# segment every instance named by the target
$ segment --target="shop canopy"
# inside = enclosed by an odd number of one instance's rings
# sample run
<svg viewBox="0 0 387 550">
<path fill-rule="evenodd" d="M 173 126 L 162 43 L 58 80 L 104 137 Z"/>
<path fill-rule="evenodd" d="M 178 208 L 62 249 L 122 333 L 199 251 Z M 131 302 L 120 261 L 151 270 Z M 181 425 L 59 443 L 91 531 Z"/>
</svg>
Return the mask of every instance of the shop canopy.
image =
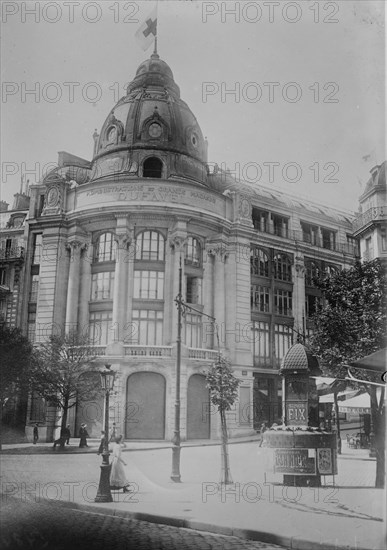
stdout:
<svg viewBox="0 0 387 550">
<path fill-rule="evenodd" d="M 370 406 L 370 394 L 366 393 L 361 394 L 341 402 L 339 405 L 339 412 L 347 413 L 362 414 L 370 414 L 371 411 Z"/>
<path fill-rule="evenodd" d="M 361 369 L 384 373 L 387 369 L 386 365 L 387 363 L 387 349 L 383 349 L 375 352 L 363 358 L 350 363 L 351 367 L 355 367 Z"/>
</svg>

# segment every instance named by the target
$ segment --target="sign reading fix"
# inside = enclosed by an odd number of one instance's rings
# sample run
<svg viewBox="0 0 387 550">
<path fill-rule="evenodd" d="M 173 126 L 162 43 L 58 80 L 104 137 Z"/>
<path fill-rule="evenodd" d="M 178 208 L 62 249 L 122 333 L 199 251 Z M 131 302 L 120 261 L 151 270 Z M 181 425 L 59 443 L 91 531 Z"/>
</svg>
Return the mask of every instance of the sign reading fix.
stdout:
<svg viewBox="0 0 387 550">
<path fill-rule="evenodd" d="M 307 402 L 286 402 L 286 417 L 288 425 L 307 425 L 308 421 L 307 410 Z"/>
</svg>

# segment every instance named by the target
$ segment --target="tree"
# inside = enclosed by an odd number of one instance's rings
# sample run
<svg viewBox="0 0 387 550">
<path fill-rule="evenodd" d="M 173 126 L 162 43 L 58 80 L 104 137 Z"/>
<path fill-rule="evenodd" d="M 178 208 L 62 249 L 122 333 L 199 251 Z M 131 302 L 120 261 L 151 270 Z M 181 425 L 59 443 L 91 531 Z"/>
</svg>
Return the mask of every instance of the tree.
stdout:
<svg viewBox="0 0 387 550">
<path fill-rule="evenodd" d="M 233 374 L 230 366 L 230 362 L 219 353 L 217 361 L 213 364 L 206 377 L 208 387 L 210 391 L 210 398 L 212 403 L 217 407 L 220 414 L 221 423 L 222 445 L 222 474 L 221 483 L 228 484 L 232 483 L 232 480 L 229 463 L 228 448 L 228 438 L 226 416 L 226 411 L 231 409 L 238 395 L 238 388 L 240 381 Z"/>
<path fill-rule="evenodd" d="M 73 331 L 65 335 L 52 335 L 49 340 L 38 347 L 38 357 L 34 371 L 34 390 L 42 397 L 61 411 L 61 430 L 66 428 L 69 409 L 73 407 L 80 401 L 84 399 L 92 399 L 100 393 L 100 388 L 96 387 L 95 382 L 89 375 L 92 371 L 89 364 L 94 360 L 95 356 L 87 338 Z M 60 446 L 64 448 L 64 439 L 61 438 Z"/>
<path fill-rule="evenodd" d="M 370 262 L 357 263 L 352 268 L 328 275 L 316 283 L 322 291 L 324 301 L 323 305 L 313 318 L 314 324 L 314 332 L 310 343 L 320 358 L 324 373 L 343 380 L 347 374 L 346 365 L 385 347 L 385 330 L 387 317 L 386 298 L 387 283 L 386 276 L 382 263 L 377 259 Z M 379 403 L 377 397 L 376 386 L 365 383 L 359 386 L 365 387 L 371 398 L 371 414 L 377 463 L 375 487 L 384 487 L 385 443 L 385 429 L 384 388 L 382 388 Z M 353 370 L 356 378 L 373 382 L 380 382 L 380 376 L 369 371 Z"/>
<path fill-rule="evenodd" d="M 0 355 L 1 359 L 0 378 L 0 390 L 1 420 L 3 417 L 4 408 L 9 400 L 24 391 L 28 389 L 30 381 L 30 369 L 33 358 L 33 349 L 31 344 L 18 328 L 9 328 L 4 325 L 0 325 Z"/>
</svg>

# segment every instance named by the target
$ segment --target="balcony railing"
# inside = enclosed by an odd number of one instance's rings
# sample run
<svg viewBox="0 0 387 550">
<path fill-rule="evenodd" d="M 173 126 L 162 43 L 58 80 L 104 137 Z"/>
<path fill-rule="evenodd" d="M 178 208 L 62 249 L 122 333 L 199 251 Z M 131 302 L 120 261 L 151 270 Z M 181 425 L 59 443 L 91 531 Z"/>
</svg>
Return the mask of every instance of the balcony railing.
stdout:
<svg viewBox="0 0 387 550">
<path fill-rule="evenodd" d="M 337 252 L 346 253 L 357 257 L 359 254 L 357 245 L 352 243 L 328 243 L 317 237 L 313 241 L 310 236 L 304 233 L 300 230 L 294 230 L 286 229 L 288 230 L 273 228 L 268 228 L 262 231 L 259 227 L 255 227 L 256 231 L 263 234 L 267 234 L 276 236 L 290 240 L 302 243 L 319 248 L 322 248 L 326 250 L 331 250 Z"/>
<path fill-rule="evenodd" d="M 126 345 L 125 348 L 125 355 L 128 356 L 154 357 L 171 357 L 172 353 L 172 346 L 156 346 Z"/>
<path fill-rule="evenodd" d="M 362 214 L 355 219 L 353 223 L 353 227 L 354 231 L 356 231 L 364 227 L 371 222 L 376 221 L 383 221 L 387 220 L 387 209 L 384 207 L 372 207 Z"/>
<path fill-rule="evenodd" d="M 210 361 L 214 361 L 218 358 L 219 354 L 219 352 L 215 350 L 202 349 L 198 348 L 188 348 L 188 357 L 192 359 L 206 360 Z"/>
<path fill-rule="evenodd" d="M 16 247 L 6 248 L 1 248 L 0 251 L 0 260 L 5 260 L 22 259 L 24 256 L 24 248 L 22 247 L 14 246 Z"/>
</svg>

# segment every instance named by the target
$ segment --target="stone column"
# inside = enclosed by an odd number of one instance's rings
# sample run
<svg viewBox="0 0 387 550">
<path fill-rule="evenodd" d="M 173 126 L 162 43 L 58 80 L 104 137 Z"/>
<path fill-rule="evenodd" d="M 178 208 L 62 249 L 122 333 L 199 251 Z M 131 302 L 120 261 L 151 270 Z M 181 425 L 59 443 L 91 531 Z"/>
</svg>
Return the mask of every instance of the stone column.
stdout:
<svg viewBox="0 0 387 550">
<path fill-rule="evenodd" d="M 69 276 L 67 292 L 66 313 L 66 333 L 77 327 L 78 319 L 79 294 L 80 284 L 80 278 L 81 256 L 82 252 L 86 247 L 86 243 L 75 239 L 67 243 L 67 248 L 70 252 L 70 259 Z"/>
<path fill-rule="evenodd" d="M 203 312 L 208 315 L 214 317 L 214 288 L 213 284 L 214 270 L 214 258 L 211 249 L 206 249 L 203 266 L 203 303 L 204 307 Z M 214 342 L 216 339 L 214 336 L 214 323 L 209 319 L 203 316 L 203 347 L 207 349 L 214 349 Z"/>
<path fill-rule="evenodd" d="M 225 282 L 225 264 L 228 254 L 222 247 L 215 250 L 214 271 L 213 287 L 214 289 L 214 315 L 218 329 L 220 349 L 224 349 L 227 347 L 226 338 L 227 329 L 226 324 L 226 305 Z M 216 334 L 215 336 L 215 348 L 217 348 Z"/>
<path fill-rule="evenodd" d="M 91 265 L 93 261 L 93 246 L 90 241 L 89 243 L 85 245 L 85 250 L 81 256 L 80 283 L 79 312 L 79 316 L 78 320 L 80 331 L 84 336 L 88 336 L 89 310 L 89 304 L 91 289 L 92 278 L 91 269 Z"/>
<path fill-rule="evenodd" d="M 127 286 L 128 286 L 127 276 L 128 272 L 128 248 L 131 242 L 131 238 L 127 230 L 120 231 L 115 234 L 115 240 L 117 244 L 117 249 L 115 270 L 113 304 L 112 323 L 112 329 L 109 338 L 109 343 L 123 340 L 124 332 L 124 326 L 126 322 Z"/>
</svg>

